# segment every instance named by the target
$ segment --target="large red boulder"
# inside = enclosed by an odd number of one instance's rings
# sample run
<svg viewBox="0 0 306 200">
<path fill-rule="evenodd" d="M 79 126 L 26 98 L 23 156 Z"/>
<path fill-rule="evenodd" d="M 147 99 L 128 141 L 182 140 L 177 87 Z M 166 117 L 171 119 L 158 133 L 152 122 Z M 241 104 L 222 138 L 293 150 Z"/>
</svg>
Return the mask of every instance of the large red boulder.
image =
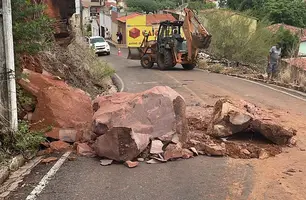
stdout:
<svg viewBox="0 0 306 200">
<path fill-rule="evenodd" d="M 214 137 L 225 137 L 230 136 L 237 133 L 242 133 L 247 134 L 251 132 L 259 133 L 274 143 L 282 145 L 286 144 L 290 144 L 291 138 L 296 135 L 296 130 L 293 129 L 282 124 L 280 120 L 272 114 L 266 110 L 248 102 L 244 101 L 235 101 L 227 99 L 221 99 L 216 102 L 214 107 L 214 111 L 210 122 L 208 126 L 207 134 Z"/>
<path fill-rule="evenodd" d="M 185 142 L 187 139 L 188 127 L 185 112 L 186 106 L 183 97 L 169 87 L 165 86 L 158 86 L 141 93 L 119 93 L 109 96 L 101 96 L 94 100 L 93 107 L 94 111 L 93 122 L 93 131 L 98 138 L 95 143 L 94 148 L 99 156 L 117 160 L 130 160 L 134 158 L 146 148 L 149 143 L 149 139 L 157 138 L 163 141 L 171 141 L 175 134 L 178 136 L 181 142 Z M 122 157 L 122 152 L 125 152 L 126 156 Z"/>
<path fill-rule="evenodd" d="M 23 88 L 34 95 L 37 99 L 37 104 L 31 119 L 33 129 L 43 129 L 50 126 L 61 129 L 68 129 L 71 131 L 65 132 L 73 134 L 70 138 L 81 138 L 79 135 L 88 131 L 89 130 L 93 114 L 92 109 L 90 96 L 83 91 L 69 86 L 64 82 L 53 77 L 27 70 L 23 70 L 26 78 L 20 80 L 19 83 Z M 69 136 L 65 136 L 66 139 Z M 59 137 L 54 139 L 60 139 Z M 74 142 L 73 140 L 68 142 Z"/>
</svg>

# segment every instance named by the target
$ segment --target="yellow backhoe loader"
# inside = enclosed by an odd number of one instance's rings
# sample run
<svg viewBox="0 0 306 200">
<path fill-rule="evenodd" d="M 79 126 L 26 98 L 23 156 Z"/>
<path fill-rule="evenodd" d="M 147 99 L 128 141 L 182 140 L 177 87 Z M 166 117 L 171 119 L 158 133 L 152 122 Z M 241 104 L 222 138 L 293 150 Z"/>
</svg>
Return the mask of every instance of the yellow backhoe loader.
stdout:
<svg viewBox="0 0 306 200">
<path fill-rule="evenodd" d="M 142 67 L 147 68 L 152 68 L 155 62 L 157 64 L 159 69 L 164 70 L 169 69 L 173 67 L 177 64 L 181 64 L 185 70 L 191 70 L 195 67 L 196 63 L 197 56 L 199 49 L 204 49 L 209 47 L 211 40 L 211 36 L 197 18 L 195 14 L 192 10 L 186 8 L 184 9 L 185 15 L 184 21 L 173 21 L 175 22 L 165 21 L 160 23 L 157 35 L 156 40 L 152 41 L 148 41 L 149 35 L 145 32 L 142 33 L 144 37 L 140 47 L 129 47 L 129 52 L 128 59 L 136 60 L 140 60 Z M 184 36 L 182 38 L 182 31 Z"/>
</svg>

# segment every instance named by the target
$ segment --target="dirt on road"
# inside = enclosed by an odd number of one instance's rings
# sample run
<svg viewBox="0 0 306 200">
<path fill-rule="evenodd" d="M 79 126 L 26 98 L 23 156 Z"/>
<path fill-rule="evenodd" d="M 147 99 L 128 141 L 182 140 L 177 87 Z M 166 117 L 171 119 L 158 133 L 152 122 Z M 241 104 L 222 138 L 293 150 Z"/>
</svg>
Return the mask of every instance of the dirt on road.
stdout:
<svg viewBox="0 0 306 200">
<path fill-rule="evenodd" d="M 305 199 L 306 193 L 304 186 L 306 183 L 306 138 L 306 118 L 301 115 L 295 114 L 292 112 L 286 111 L 264 106 L 268 111 L 269 113 L 278 118 L 279 122 L 286 126 L 293 127 L 297 132 L 297 146 L 293 147 L 285 146 L 281 147 L 270 142 L 262 138 L 263 137 L 252 138 L 241 136 L 233 137 L 226 142 L 227 155 L 233 158 L 229 159 L 228 165 L 234 167 L 238 164 L 249 165 L 253 167 L 255 173 L 253 177 L 253 182 L 254 184 L 252 192 L 248 198 L 248 200 L 286 200 L 290 199 L 295 200 L 301 200 Z M 187 114 L 191 131 L 206 131 L 208 123 L 209 117 L 213 111 L 213 107 L 209 105 L 200 106 L 199 104 L 187 107 Z M 259 148 L 265 149 L 271 156 L 267 159 L 251 159 L 245 160 L 245 158 L 252 158 L 252 154 L 241 154 L 241 148 L 244 147 L 250 152 L 255 151 Z M 230 196 L 229 194 L 228 199 L 238 199 L 243 194 L 241 194 L 243 183 L 238 181 L 236 184 L 229 186 Z M 243 158 L 243 160 L 239 159 L 234 158 Z"/>
</svg>

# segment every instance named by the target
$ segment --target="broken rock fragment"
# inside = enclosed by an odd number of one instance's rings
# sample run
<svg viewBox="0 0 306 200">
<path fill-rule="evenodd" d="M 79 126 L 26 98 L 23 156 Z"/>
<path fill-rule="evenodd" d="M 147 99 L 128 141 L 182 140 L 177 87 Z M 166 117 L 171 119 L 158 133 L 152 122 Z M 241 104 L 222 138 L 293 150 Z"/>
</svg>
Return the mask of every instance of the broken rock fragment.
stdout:
<svg viewBox="0 0 306 200">
<path fill-rule="evenodd" d="M 134 168 L 138 166 L 139 164 L 140 163 L 136 161 L 132 162 L 134 161 L 125 161 L 124 165 L 125 163 L 125 167 L 126 166 L 129 168 Z"/>
<path fill-rule="evenodd" d="M 77 146 L 77 154 L 83 156 L 89 157 L 93 157 L 95 156 L 95 152 L 93 150 L 88 144 L 84 143 L 78 143 Z"/>
<path fill-rule="evenodd" d="M 151 142 L 151 146 L 150 153 L 153 154 L 158 154 L 163 153 L 162 147 L 163 149 L 163 143 L 159 140 L 154 140 Z"/>
<path fill-rule="evenodd" d="M 207 155 L 216 156 L 224 156 L 226 154 L 226 150 L 224 146 L 223 146 L 219 144 L 211 143 L 209 144 L 201 144 L 203 150 Z"/>
<path fill-rule="evenodd" d="M 112 164 L 113 160 L 106 159 L 102 159 L 101 161 L 100 159 L 100 164 L 103 166 L 107 166 Z"/>
<path fill-rule="evenodd" d="M 158 86 L 149 90 L 139 93 L 134 94 L 130 93 L 118 93 L 107 96 L 101 96 L 95 99 L 93 103 L 93 108 L 94 112 L 92 128 L 94 134 L 98 137 L 95 143 L 94 148 L 98 155 L 119 161 L 133 160 L 148 146 L 150 139 L 153 140 L 152 144 L 151 153 L 156 154 L 162 153 L 162 141 L 155 141 L 156 137 L 164 141 L 170 141 L 172 140 L 184 142 L 187 138 L 188 130 L 188 126 L 185 114 L 185 103 L 183 98 L 175 91 L 169 87 L 165 86 Z"/>
<path fill-rule="evenodd" d="M 256 132 L 261 134 L 271 141 L 277 144 L 281 145 L 290 143 L 291 139 L 297 133 L 294 129 L 286 127 L 279 122 L 278 118 L 268 112 L 267 111 L 247 102 L 243 101 L 233 101 L 226 99 L 221 99 L 216 102 L 214 107 L 214 111 L 212 117 L 208 126 L 207 134 L 211 136 L 219 138 L 223 137 L 230 136 L 236 133 L 243 133 L 248 134 L 248 132 Z"/>
<path fill-rule="evenodd" d="M 116 127 L 111 129 L 106 133 L 98 137 L 95 142 L 93 148 L 97 155 L 101 157 L 105 157 L 113 160 L 120 161 L 126 161 L 131 160 L 135 158 L 148 146 L 149 142 L 149 136 L 144 134 L 137 134 L 133 132 L 131 128 L 120 127 Z"/>
<path fill-rule="evenodd" d="M 181 158 L 187 159 L 193 157 L 193 152 L 187 149 L 183 149 L 180 143 L 178 144 L 169 144 L 166 148 L 164 154 L 164 160 L 166 161 Z"/>
<path fill-rule="evenodd" d="M 62 141 L 55 141 L 50 143 L 50 148 L 55 151 L 62 151 L 67 149 L 70 148 L 70 144 L 67 143 Z"/>
</svg>

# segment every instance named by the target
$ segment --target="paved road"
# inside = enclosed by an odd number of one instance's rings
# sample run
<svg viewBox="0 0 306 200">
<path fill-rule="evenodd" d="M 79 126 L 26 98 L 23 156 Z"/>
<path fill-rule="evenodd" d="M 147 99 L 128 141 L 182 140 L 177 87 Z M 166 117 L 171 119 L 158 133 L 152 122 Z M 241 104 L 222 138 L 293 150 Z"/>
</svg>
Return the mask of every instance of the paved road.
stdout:
<svg viewBox="0 0 306 200">
<path fill-rule="evenodd" d="M 121 165 L 114 165 L 106 167 L 100 167 L 98 159 L 79 158 L 75 161 L 66 161 L 55 176 L 39 196 L 39 200 L 51 199 L 62 200 L 87 200 L 136 199 L 142 200 L 153 199 L 162 200 L 166 199 L 173 200 L 205 200 L 246 199 L 252 189 L 252 178 L 253 172 L 251 166 L 238 164 L 227 158 L 198 157 L 194 159 L 155 165 L 142 164 L 134 169 L 129 169 Z M 286 109 L 306 116 L 306 106 L 304 101 L 270 89 L 266 87 L 231 77 L 194 70 L 190 71 L 184 71 L 180 68 L 163 72 L 154 69 L 148 70 L 142 69 L 137 61 L 125 60 L 127 51 L 123 51 L 123 56 L 118 57 L 114 48 L 111 56 L 101 57 L 112 65 L 123 80 L 125 86 L 124 91 L 133 92 L 139 92 L 157 85 L 167 85 L 175 89 L 184 96 L 188 104 L 196 102 L 211 104 L 220 97 L 227 96 L 240 98 L 242 97 L 252 102 L 276 108 Z M 40 165 L 26 178 L 24 187 L 13 193 L 9 199 L 24 199 L 33 189 L 51 166 L 44 166 Z"/>
</svg>

